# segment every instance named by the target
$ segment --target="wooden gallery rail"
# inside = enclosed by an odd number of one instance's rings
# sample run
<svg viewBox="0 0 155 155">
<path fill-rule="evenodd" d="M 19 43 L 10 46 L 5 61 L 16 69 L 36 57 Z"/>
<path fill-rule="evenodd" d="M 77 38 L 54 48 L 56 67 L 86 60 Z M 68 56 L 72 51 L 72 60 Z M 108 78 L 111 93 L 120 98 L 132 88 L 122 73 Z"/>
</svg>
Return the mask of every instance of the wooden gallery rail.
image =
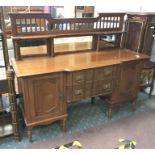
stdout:
<svg viewBox="0 0 155 155">
<path fill-rule="evenodd" d="M 100 35 L 113 34 L 117 34 L 117 45 L 119 48 L 121 41 L 121 37 L 123 32 L 124 18 L 125 13 L 100 13 L 98 17 L 96 18 L 73 18 L 57 19 L 53 19 L 50 14 L 40 14 L 36 13 L 30 14 L 20 14 L 12 13 L 14 14 L 9 14 L 11 18 L 12 32 L 13 39 L 15 50 L 15 56 L 16 60 L 20 60 L 21 58 L 20 46 L 20 42 L 24 40 L 38 40 L 43 39 L 46 41 L 47 51 L 48 52 L 46 52 L 48 56 L 54 56 L 54 46 L 53 39 L 56 38 L 60 37 L 83 36 L 93 36 L 92 47 L 93 51 L 94 50 L 98 49 L 99 44 L 98 46 L 97 42 Z"/>
<path fill-rule="evenodd" d="M 41 125 L 53 122 L 61 119 L 64 129 L 66 128 L 67 112 L 67 106 L 79 100 L 90 98 L 94 98 L 95 96 L 106 97 L 108 106 L 108 117 L 111 117 L 113 106 L 130 100 L 133 111 L 135 108 L 135 102 L 139 89 L 140 73 L 145 59 L 146 61 L 149 57 L 143 54 L 137 53 L 131 50 L 121 48 L 103 50 L 99 52 L 97 51 L 98 47 L 97 41 L 100 35 L 113 34 L 117 34 L 119 46 L 120 48 L 123 33 L 124 14 L 120 13 L 102 13 L 96 18 L 61 19 L 52 19 L 49 14 L 10 14 L 12 26 L 12 32 L 15 49 L 15 53 L 16 59 L 12 59 L 12 65 L 16 75 L 18 83 L 18 89 L 23 98 L 22 110 L 24 115 L 24 119 L 28 130 L 29 141 L 32 141 L 32 129 L 34 126 Z M 87 52 L 75 53 L 54 56 L 53 39 L 57 37 L 84 36 L 89 36 L 93 36 L 92 50 Z M 20 41 L 27 40 L 32 40 L 36 39 L 45 39 L 47 42 L 47 55 L 51 57 L 40 57 L 23 59 L 22 61 L 18 61 L 22 57 L 20 53 Z"/>
</svg>

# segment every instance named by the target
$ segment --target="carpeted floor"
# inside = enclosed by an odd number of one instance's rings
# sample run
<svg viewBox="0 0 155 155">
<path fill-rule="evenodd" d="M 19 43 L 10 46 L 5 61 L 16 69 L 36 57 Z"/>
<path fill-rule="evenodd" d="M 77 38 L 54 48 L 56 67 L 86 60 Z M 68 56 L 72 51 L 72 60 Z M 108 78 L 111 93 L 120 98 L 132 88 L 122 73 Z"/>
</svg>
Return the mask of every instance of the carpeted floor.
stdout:
<svg viewBox="0 0 155 155">
<path fill-rule="evenodd" d="M 137 143 L 137 148 L 155 148 L 155 105 L 154 100 L 155 102 L 155 95 L 149 100 L 147 95 L 143 93 L 139 93 L 137 101 L 137 108 L 136 112 L 132 113 L 131 110 L 130 103 L 126 103 L 119 107 L 115 107 L 113 111 L 113 118 L 109 121 L 106 115 L 106 107 L 104 102 L 96 97 L 95 104 L 91 104 L 89 99 L 81 101 L 74 105 L 68 108 L 68 115 L 69 113 L 68 122 L 68 129 L 66 133 L 63 132 L 60 127 L 60 122 L 56 122 L 45 126 L 38 126 L 33 129 L 33 138 L 34 142 L 32 144 L 28 142 L 27 134 L 26 132 L 26 128 L 21 128 L 21 142 L 17 143 L 14 141 L 13 136 L 0 139 L 0 147 L 5 149 L 10 148 L 38 148 L 36 149 L 45 148 L 53 148 L 59 145 L 67 143 L 77 139 L 82 143 L 84 148 L 114 148 L 118 146 L 118 139 L 121 138 L 130 139 L 134 139 Z"/>
</svg>

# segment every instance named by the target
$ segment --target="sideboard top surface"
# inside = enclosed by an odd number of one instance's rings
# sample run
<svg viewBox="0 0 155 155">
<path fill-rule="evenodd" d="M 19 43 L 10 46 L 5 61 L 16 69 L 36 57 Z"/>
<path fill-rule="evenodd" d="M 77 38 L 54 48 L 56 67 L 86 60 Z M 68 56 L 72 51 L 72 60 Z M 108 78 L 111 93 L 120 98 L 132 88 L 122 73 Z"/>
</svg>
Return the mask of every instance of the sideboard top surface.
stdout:
<svg viewBox="0 0 155 155">
<path fill-rule="evenodd" d="M 128 61 L 144 59 L 150 58 L 149 57 L 143 54 L 137 53 L 133 51 L 126 49 L 111 49 L 113 50 L 109 50 L 99 51 L 101 52 L 94 51 L 79 53 L 68 54 L 55 56 L 56 57 L 46 57 L 26 58 L 20 61 L 18 61 L 14 59 L 12 59 L 12 64 L 15 71 L 17 77 L 22 77 L 38 75 L 63 71 L 69 72 L 71 71 L 87 69 L 91 68 L 108 66 L 113 65 L 120 64 L 121 62 Z"/>
</svg>

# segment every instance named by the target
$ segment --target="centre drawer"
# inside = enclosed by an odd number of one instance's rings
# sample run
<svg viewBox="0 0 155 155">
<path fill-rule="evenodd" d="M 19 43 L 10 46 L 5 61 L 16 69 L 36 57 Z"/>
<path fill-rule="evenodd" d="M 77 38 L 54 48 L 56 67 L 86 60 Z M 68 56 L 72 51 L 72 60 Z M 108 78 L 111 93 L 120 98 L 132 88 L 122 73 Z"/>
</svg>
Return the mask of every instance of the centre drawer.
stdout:
<svg viewBox="0 0 155 155">
<path fill-rule="evenodd" d="M 95 73 L 94 80 L 96 81 L 97 80 L 110 79 L 113 77 L 113 70 L 114 70 L 113 66 L 109 66 L 107 67 L 99 68 L 95 69 Z"/>
<path fill-rule="evenodd" d="M 78 72 L 74 72 L 73 75 L 73 85 L 75 85 L 79 84 L 84 83 L 85 79 L 85 72 L 83 71 L 76 71 Z"/>
<path fill-rule="evenodd" d="M 93 81 L 93 77 L 94 71 L 93 69 L 86 69 L 88 70 L 84 70 L 72 72 L 67 74 L 67 81 L 66 82 L 67 86 L 77 85 L 87 83 L 85 82 L 89 82 Z"/>
</svg>

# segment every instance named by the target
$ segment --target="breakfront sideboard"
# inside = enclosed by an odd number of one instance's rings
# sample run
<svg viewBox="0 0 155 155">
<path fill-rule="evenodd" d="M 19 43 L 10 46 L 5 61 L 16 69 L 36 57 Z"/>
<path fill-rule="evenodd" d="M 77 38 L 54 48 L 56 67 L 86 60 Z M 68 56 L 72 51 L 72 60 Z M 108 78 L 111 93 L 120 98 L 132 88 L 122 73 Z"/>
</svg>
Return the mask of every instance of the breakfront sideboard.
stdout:
<svg viewBox="0 0 155 155">
<path fill-rule="evenodd" d="M 12 65 L 16 75 L 18 83 L 18 89 L 23 99 L 22 109 L 25 121 L 28 131 L 29 141 L 32 141 L 32 129 L 34 126 L 46 124 L 53 122 L 60 119 L 62 122 L 63 129 L 66 130 L 67 112 L 67 106 L 79 100 L 90 98 L 97 96 L 102 97 L 100 98 L 106 97 L 108 106 L 108 117 L 111 118 L 113 106 L 127 101 L 131 101 L 132 109 L 135 109 L 135 102 L 139 89 L 140 73 L 144 62 L 150 58 L 148 56 L 128 49 L 118 48 L 99 50 L 98 38 L 102 35 L 114 34 L 118 35 L 120 48 L 124 33 L 123 27 L 124 17 L 125 13 L 100 13 L 98 18 L 78 19 L 52 19 L 47 15 L 25 14 L 22 15 L 18 14 L 12 14 L 11 16 L 13 37 L 16 57 L 12 61 Z M 55 55 L 53 47 L 53 40 L 55 37 L 86 36 L 88 35 L 93 36 L 92 50 L 78 53 L 73 53 L 61 55 Z M 20 40 L 38 39 L 39 38 L 47 39 L 47 56 L 23 58 L 20 52 Z M 44 28 L 39 28 L 31 21 L 40 23 Z M 25 27 L 25 25 L 27 18 L 30 23 Z M 38 20 L 41 18 L 45 19 L 47 20 Z M 45 27 L 45 23 L 49 23 Z M 24 29 L 22 26 L 24 22 Z"/>
<path fill-rule="evenodd" d="M 115 105 L 125 101 L 130 101 L 134 110 L 135 102 L 139 88 L 140 73 L 143 61 L 147 59 L 148 57 L 142 54 L 138 54 L 132 51 L 124 49 L 119 50 L 114 50 L 99 52 L 93 51 L 86 53 L 79 53 L 66 55 L 62 55 L 54 57 L 48 58 L 33 58 L 25 60 L 19 61 L 13 60 L 12 62 L 18 81 L 19 93 L 22 94 L 24 100 L 23 109 L 24 117 L 28 130 L 29 140 L 32 141 L 32 128 L 37 125 L 46 124 L 58 120 L 62 120 L 63 127 L 64 131 L 66 129 L 67 109 L 67 105 L 79 100 L 97 96 L 108 96 L 108 114 L 111 118 L 112 111 L 112 107 Z"/>
</svg>

